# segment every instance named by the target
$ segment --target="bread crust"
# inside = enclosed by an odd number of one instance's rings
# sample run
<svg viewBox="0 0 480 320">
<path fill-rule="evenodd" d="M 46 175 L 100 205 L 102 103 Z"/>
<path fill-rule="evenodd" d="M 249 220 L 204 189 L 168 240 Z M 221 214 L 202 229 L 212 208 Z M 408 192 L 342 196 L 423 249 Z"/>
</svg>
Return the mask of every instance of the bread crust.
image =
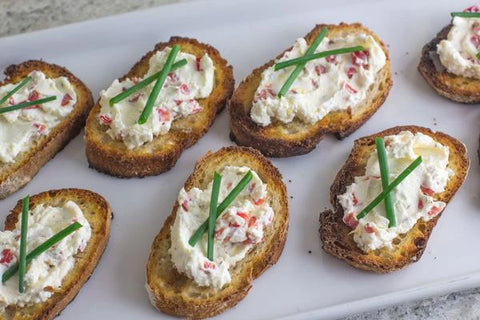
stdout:
<svg viewBox="0 0 480 320">
<path fill-rule="evenodd" d="M 446 39 L 452 26 L 450 23 L 438 33 L 435 38 L 425 45 L 422 50 L 421 57 L 418 67 L 420 73 L 431 87 L 440 95 L 448 99 L 458 102 L 471 104 L 472 103 L 480 103 L 480 80 L 471 78 L 467 78 L 450 73 L 443 67 L 440 69 L 436 67 L 434 61 L 431 59 L 436 59 L 439 65 L 441 64 L 437 53 L 437 46 L 440 41 Z"/>
<path fill-rule="evenodd" d="M 54 319 L 76 296 L 86 281 L 90 278 L 104 251 L 109 238 L 111 217 L 112 215 L 109 203 L 100 195 L 91 191 L 79 189 L 61 189 L 47 191 L 30 197 L 30 208 L 34 208 L 39 204 L 54 205 L 61 205 L 68 200 L 73 200 L 79 205 L 90 224 L 92 229 L 92 235 L 84 252 L 77 254 L 74 269 L 63 279 L 61 288 L 55 290 L 52 296 L 43 303 L 39 303 L 25 307 L 10 306 L 5 309 L 5 312 L 0 314 L 0 319 L 5 320 L 21 320 L 25 319 L 34 320 L 47 320 Z M 15 207 L 7 217 L 5 223 L 5 230 L 13 230 L 18 220 L 22 210 L 22 202 L 20 199 Z"/>
<path fill-rule="evenodd" d="M 372 36 L 382 48 L 386 56 L 386 64 L 379 72 L 378 79 L 368 96 L 360 112 L 353 114 L 348 111 L 331 112 L 321 120 L 312 125 L 306 124 L 297 119 L 288 124 L 284 124 L 277 121 L 266 127 L 259 126 L 251 119 L 250 114 L 254 94 L 260 82 L 262 71 L 273 65 L 275 60 L 281 57 L 288 49 L 266 64 L 254 70 L 248 77 L 243 80 L 235 91 L 229 103 L 229 111 L 231 118 L 230 128 L 231 132 L 230 136 L 238 145 L 249 146 L 257 149 L 267 156 L 274 157 L 287 157 L 305 154 L 313 150 L 323 137 L 327 134 L 334 134 L 338 139 L 342 139 L 352 133 L 370 118 L 384 102 L 392 86 L 389 52 L 383 42 L 370 30 L 359 23 L 349 24 L 342 23 L 338 25 L 318 24 L 305 37 L 307 43 L 311 43 L 325 25 L 328 29 L 330 34 L 345 34 L 363 32 Z"/>
<path fill-rule="evenodd" d="M 171 37 L 168 42 L 158 43 L 153 50 L 144 55 L 121 80 L 133 77 L 141 77 L 148 71 L 149 59 L 158 51 L 176 44 L 180 46 L 181 50 L 195 55 L 199 57 L 207 53 L 214 62 L 215 70 L 215 86 L 209 97 L 197 101 L 204 107 L 200 113 L 173 121 L 171 130 L 166 134 L 155 137 L 153 141 L 132 150 L 128 149 L 122 141 L 115 140 L 106 134 L 108 127 L 99 123 L 98 118 L 101 109 L 98 99 L 88 118 L 85 132 L 86 152 L 90 167 L 107 174 L 121 178 L 150 176 L 162 173 L 172 168 L 175 164 L 183 151 L 197 142 L 208 130 L 213 123 L 217 115 L 224 107 L 234 88 L 233 69 L 217 50 L 211 46 L 193 39 L 180 37 Z"/>
<path fill-rule="evenodd" d="M 463 183 L 467 175 L 469 167 L 469 161 L 464 144 L 452 137 L 442 132 L 434 132 L 430 129 L 416 126 L 398 126 L 354 141 L 354 146 L 346 162 L 337 175 L 331 187 L 331 200 L 334 210 L 326 210 L 320 214 L 320 234 L 324 250 L 331 255 L 344 260 L 355 268 L 380 273 L 392 272 L 420 259 L 424 251 L 432 231 L 442 213 L 428 221 L 418 220 L 411 230 L 393 240 L 394 249 L 383 248 L 366 253 L 359 249 L 353 239 L 352 230 L 342 220 L 344 214 L 343 209 L 336 197 L 346 192 L 346 187 L 352 183 L 355 176 L 363 175 L 369 155 L 375 148 L 375 138 L 398 134 L 402 131 L 419 132 L 427 135 L 450 148 L 449 167 L 454 171 L 455 175 L 449 179 L 444 192 L 436 193 L 433 197 L 448 204 L 457 191 Z"/>
<path fill-rule="evenodd" d="M 173 265 L 168 249 L 170 248 L 170 230 L 175 220 L 178 205 L 176 201 L 169 217 L 154 241 L 146 269 L 146 286 L 151 302 L 156 309 L 169 314 L 195 319 L 207 318 L 218 314 L 232 307 L 245 297 L 252 285 L 252 281 L 261 275 L 264 271 L 277 262 L 282 252 L 286 239 L 288 227 L 288 202 L 287 191 L 279 171 L 255 149 L 240 147 L 225 147 L 214 153 L 209 152 L 198 161 L 193 172 L 185 183 L 185 189 L 189 190 L 193 187 L 206 188 L 214 172 L 226 165 L 250 166 L 267 185 L 267 197 L 275 212 L 273 224 L 266 229 L 265 241 L 258 245 L 240 262 L 229 270 L 232 274 L 232 282 L 220 290 L 207 287 L 199 287 L 191 279 L 177 271 Z"/>
<path fill-rule="evenodd" d="M 80 131 L 84 125 L 88 114 L 93 105 L 93 98 L 91 92 L 84 83 L 65 68 L 57 65 L 48 63 L 40 60 L 29 60 L 16 65 L 10 65 L 5 71 L 6 79 L 0 83 L 0 86 L 20 81 L 24 78 L 31 72 L 35 70 L 42 71 L 49 78 L 54 78 L 64 76 L 70 81 L 77 95 L 77 101 L 73 108 L 72 112 L 65 118 L 44 137 L 39 138 L 32 148 L 19 154 L 13 163 L 3 163 L 0 172 L 0 199 L 4 198 L 26 185 L 38 172 L 43 166 L 47 162 L 66 146 Z"/>
</svg>

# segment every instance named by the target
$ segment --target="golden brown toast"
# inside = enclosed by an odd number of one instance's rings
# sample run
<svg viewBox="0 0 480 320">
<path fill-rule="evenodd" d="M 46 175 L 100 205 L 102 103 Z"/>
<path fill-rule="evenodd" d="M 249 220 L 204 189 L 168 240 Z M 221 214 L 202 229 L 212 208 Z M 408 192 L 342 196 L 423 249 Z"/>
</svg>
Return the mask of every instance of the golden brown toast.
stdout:
<svg viewBox="0 0 480 320">
<path fill-rule="evenodd" d="M 480 80 L 472 78 L 467 78 L 450 73 L 442 66 L 437 53 L 437 46 L 440 41 L 446 39 L 452 25 L 448 25 L 439 32 L 434 39 L 433 39 L 423 47 L 420 61 L 418 67 L 419 71 L 428 83 L 438 94 L 451 100 L 463 103 L 480 103 Z"/>
<path fill-rule="evenodd" d="M 74 106 L 72 112 L 66 117 L 55 127 L 51 131 L 48 135 L 43 136 L 36 140 L 33 147 L 17 155 L 14 163 L 2 163 L 0 171 L 0 199 L 4 198 L 26 185 L 38 172 L 43 166 L 47 162 L 63 149 L 67 143 L 77 135 L 84 126 L 88 113 L 93 105 L 93 98 L 90 90 L 86 87 L 84 83 L 65 68 L 52 64 L 37 60 L 31 60 L 15 65 L 10 65 L 5 72 L 6 77 L 4 81 L 0 83 L 0 86 L 21 81 L 31 72 L 35 70 L 42 71 L 47 77 L 52 78 L 63 76 L 69 80 L 75 90 L 77 97 L 77 102 Z"/>
<path fill-rule="evenodd" d="M 85 131 L 86 153 L 90 166 L 101 172 L 120 177 L 139 177 L 157 175 L 172 168 L 184 150 L 197 142 L 208 130 L 213 123 L 217 115 L 224 107 L 234 88 L 234 81 L 232 68 L 216 49 L 211 46 L 193 39 L 178 37 L 173 37 L 167 42 L 159 43 L 138 62 L 132 68 L 121 80 L 127 78 L 144 76 L 148 70 L 150 57 L 160 50 L 176 44 L 180 46 L 180 50 L 200 57 L 207 53 L 214 62 L 215 70 L 215 84 L 212 92 L 207 98 L 198 100 L 203 109 L 199 113 L 175 120 L 168 134 L 156 136 L 152 141 L 132 150 L 128 149 L 122 141 L 112 139 L 106 132 L 108 127 L 99 123 L 98 116 L 101 108 L 98 101 L 92 110 L 88 118 Z"/>
<path fill-rule="evenodd" d="M 393 249 L 383 248 L 365 253 L 358 248 L 351 233 L 352 229 L 345 224 L 342 219 L 344 214 L 343 209 L 336 197 L 346 192 L 346 187 L 352 183 L 355 176 L 359 176 L 364 174 L 367 161 L 371 153 L 375 148 L 375 138 L 398 134 L 402 131 L 409 131 L 413 133 L 420 132 L 429 136 L 439 143 L 449 147 L 450 151 L 448 167 L 454 171 L 454 175 L 450 178 L 444 192 L 433 194 L 435 200 L 448 203 L 465 180 L 469 167 L 469 161 L 464 144 L 448 135 L 441 132 L 435 132 L 426 128 L 414 126 L 399 126 L 356 140 L 353 148 L 346 162 L 337 175 L 331 187 L 331 195 L 330 200 L 334 209 L 325 211 L 320 214 L 320 232 L 323 248 L 326 252 L 345 261 L 356 268 L 381 273 L 391 272 L 402 268 L 411 263 L 419 260 L 423 253 L 431 233 L 442 213 L 427 221 L 419 219 L 412 229 L 393 240 Z"/>
<path fill-rule="evenodd" d="M 44 192 L 30 197 L 30 208 L 33 208 L 40 204 L 55 206 L 60 206 L 70 200 L 74 201 L 82 210 L 92 229 L 91 237 L 84 251 L 76 255 L 76 259 L 74 267 L 64 279 L 60 288 L 55 290 L 52 296 L 43 303 L 39 303 L 29 306 L 24 307 L 10 306 L 5 309 L 5 312 L 0 314 L 0 319 L 5 320 L 45 320 L 55 318 L 76 296 L 85 282 L 89 279 L 100 259 L 103 253 L 109 238 L 111 217 L 112 215 L 110 206 L 106 200 L 101 196 L 91 191 L 79 189 L 61 189 Z M 20 199 L 16 206 L 7 217 L 5 224 L 5 230 L 13 230 L 22 211 L 22 202 Z"/>
<path fill-rule="evenodd" d="M 225 147 L 214 153 L 209 152 L 198 161 L 193 172 L 185 183 L 185 189 L 190 190 L 193 186 L 204 190 L 212 179 L 214 171 L 222 168 L 226 165 L 235 166 L 246 166 L 255 171 L 263 182 L 267 184 L 267 198 L 274 211 L 274 221 L 265 231 L 265 241 L 253 248 L 244 259 L 231 268 L 232 282 L 220 290 L 209 287 L 201 287 L 196 285 L 193 280 L 178 272 L 171 261 L 171 257 L 168 251 L 171 245 L 170 236 L 171 227 L 175 221 L 178 205 L 176 201 L 171 213 L 160 232 L 154 240 L 146 269 L 146 287 L 152 304 L 159 310 L 172 315 L 198 319 L 214 316 L 232 307 L 245 297 L 252 285 L 252 281 L 272 265 L 276 263 L 282 253 L 288 230 L 288 205 L 287 192 L 280 173 L 272 164 L 257 151 L 251 148 L 235 147 Z"/>
<path fill-rule="evenodd" d="M 266 127 L 259 126 L 250 118 L 250 111 L 252 107 L 252 101 L 256 90 L 261 80 L 261 75 L 264 70 L 273 65 L 275 60 L 281 57 L 288 49 L 266 64 L 254 70 L 248 77 L 243 80 L 235 91 L 229 103 L 229 110 L 231 117 L 231 138 L 239 145 L 249 146 L 257 149 L 267 156 L 276 157 L 286 157 L 305 154 L 313 150 L 323 137 L 327 134 L 333 134 L 339 139 L 346 137 L 368 120 L 384 102 L 392 85 L 392 80 L 388 50 L 381 40 L 370 30 L 358 23 L 352 24 L 341 23 L 337 25 L 328 25 L 322 24 L 318 25 L 304 37 L 310 45 L 325 25 L 328 29 L 328 37 L 362 32 L 372 36 L 380 45 L 386 56 L 386 64 L 379 72 L 376 83 L 370 88 L 366 99 L 358 111 L 353 114 L 347 111 L 331 112 L 315 124 L 307 124 L 295 118 L 291 123 L 284 124 L 277 121 Z"/>
</svg>

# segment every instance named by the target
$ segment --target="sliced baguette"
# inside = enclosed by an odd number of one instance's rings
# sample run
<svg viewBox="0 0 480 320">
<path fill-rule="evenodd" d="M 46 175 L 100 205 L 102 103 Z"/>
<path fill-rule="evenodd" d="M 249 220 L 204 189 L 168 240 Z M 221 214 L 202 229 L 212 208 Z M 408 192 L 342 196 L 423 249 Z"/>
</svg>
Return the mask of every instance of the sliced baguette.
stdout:
<svg viewBox="0 0 480 320">
<path fill-rule="evenodd" d="M 338 25 L 318 25 L 304 37 L 310 44 L 324 26 L 328 27 L 328 36 L 346 35 L 362 32 L 373 36 L 382 48 L 387 58 L 385 66 L 379 72 L 376 83 L 370 88 L 365 101 L 356 114 L 346 111 L 330 112 L 323 119 L 312 125 L 304 123 L 296 118 L 290 124 L 284 124 L 277 121 L 266 127 L 259 126 L 250 118 L 250 111 L 252 107 L 252 101 L 256 90 L 261 80 L 261 75 L 263 71 L 274 64 L 274 60 L 254 70 L 248 77 L 243 80 L 235 91 L 229 103 L 229 110 L 231 117 L 231 138 L 239 145 L 250 146 L 257 149 L 267 156 L 276 157 L 286 157 L 305 154 L 313 150 L 323 137 L 327 134 L 334 134 L 338 139 L 342 139 L 350 134 L 368 120 L 384 102 L 392 85 L 392 81 L 389 56 L 387 49 L 381 40 L 370 30 L 358 23 L 352 24 L 342 23 Z M 285 53 L 281 53 L 276 59 L 281 57 Z"/>
<path fill-rule="evenodd" d="M 338 195 L 342 194 L 346 191 L 346 187 L 352 183 L 355 176 L 364 175 L 366 164 L 371 152 L 375 150 L 375 138 L 397 134 L 405 130 L 413 133 L 420 132 L 431 137 L 436 141 L 449 147 L 450 153 L 448 167 L 454 171 L 454 175 L 449 180 L 444 192 L 435 194 L 433 197 L 437 200 L 448 203 L 465 180 L 469 167 L 469 161 L 464 144 L 448 135 L 441 132 L 435 132 L 426 128 L 414 126 L 399 126 L 356 140 L 348 159 L 337 175 L 331 187 L 331 200 L 334 210 L 327 210 L 320 214 L 320 232 L 323 248 L 327 253 L 344 260 L 351 265 L 359 269 L 381 273 L 391 272 L 402 268 L 411 263 L 419 260 L 423 253 L 431 233 L 442 213 L 428 221 L 419 219 L 412 229 L 393 240 L 394 246 L 391 250 L 384 248 L 366 253 L 359 249 L 353 239 L 352 230 L 342 220 L 344 214 L 343 209 L 337 199 Z"/>
<path fill-rule="evenodd" d="M 287 234 L 288 224 L 288 205 L 287 192 L 280 173 L 270 162 L 254 149 L 237 147 L 225 147 L 214 153 L 209 152 L 198 161 L 193 172 L 185 183 L 185 189 L 190 190 L 193 186 L 204 190 L 212 179 L 214 171 L 220 169 L 226 165 L 237 166 L 246 166 L 256 171 L 259 176 L 267 185 L 267 199 L 275 212 L 273 224 L 267 227 L 265 231 L 265 241 L 258 245 L 241 261 L 234 267 L 230 269 L 232 276 L 232 282 L 220 290 L 208 287 L 197 286 L 192 280 L 175 269 L 168 251 L 171 245 L 170 234 L 172 226 L 175 220 L 178 207 L 178 202 L 174 205 L 171 213 L 161 230 L 154 240 L 146 269 L 146 288 L 153 306 L 159 310 L 172 315 L 198 319 L 214 316 L 232 307 L 245 297 L 252 285 L 252 280 L 256 278 L 272 265 L 276 263 L 282 253 Z"/>
<path fill-rule="evenodd" d="M 6 77 L 4 81 L 0 83 L 0 86 L 21 81 L 31 72 L 35 70 L 42 71 L 48 78 L 54 78 L 63 76 L 68 78 L 74 89 L 77 95 L 77 101 L 71 113 L 60 122 L 57 126 L 53 128 L 49 134 L 36 140 L 32 148 L 17 155 L 14 163 L 2 163 L 0 171 L 0 199 L 4 198 L 26 185 L 38 172 L 46 162 L 52 158 L 72 139 L 78 134 L 84 125 L 88 114 L 93 105 L 93 98 L 90 90 L 86 87 L 84 83 L 65 68 L 52 64 L 37 60 L 31 60 L 15 65 L 10 65 L 5 72 Z"/>
<path fill-rule="evenodd" d="M 7 307 L 4 313 L 0 314 L 0 319 L 7 320 L 20 320 L 24 319 L 35 320 L 45 320 L 55 318 L 76 296 L 85 282 L 89 279 L 100 259 L 103 253 L 109 238 L 110 230 L 110 224 L 112 215 L 110 206 L 104 198 L 96 193 L 87 190 L 77 189 L 61 189 L 44 192 L 30 197 L 30 208 L 33 208 L 41 204 L 53 206 L 60 206 L 70 200 L 74 201 L 82 210 L 92 229 L 92 234 L 84 252 L 80 253 L 76 255 L 76 261 L 73 269 L 63 280 L 61 287 L 55 291 L 51 297 L 43 303 L 39 303 L 24 307 L 12 306 Z M 5 223 L 5 230 L 10 230 L 14 229 L 22 210 L 22 201 L 20 200 L 15 207 L 7 217 Z"/>
<path fill-rule="evenodd" d="M 471 78 L 467 78 L 448 72 L 441 64 L 437 51 L 437 46 L 440 41 L 446 39 L 450 30 L 453 25 L 448 25 L 439 32 L 434 39 L 433 39 L 423 47 L 420 61 L 418 66 L 418 70 L 428 83 L 438 94 L 451 100 L 463 103 L 480 103 L 480 80 Z"/>
<path fill-rule="evenodd" d="M 200 57 L 207 53 L 214 62 L 215 70 L 215 84 L 212 92 L 207 98 L 198 100 L 203 109 L 197 114 L 175 120 L 168 134 L 156 136 L 152 141 L 132 150 L 128 149 L 122 141 L 112 139 L 106 132 L 108 127 L 99 123 L 98 118 L 101 107 L 98 101 L 92 110 L 88 118 L 85 133 L 86 153 L 90 166 L 101 172 L 120 177 L 139 177 L 157 175 L 172 168 L 184 150 L 197 142 L 208 130 L 213 123 L 217 114 L 224 108 L 227 100 L 232 94 L 234 86 L 233 69 L 214 47 L 193 39 L 178 37 L 173 37 L 167 42 L 159 43 L 138 62 L 132 68 L 121 80 L 127 78 L 144 76 L 148 69 L 150 57 L 157 51 L 176 44 L 180 46 L 180 50 Z"/>
</svg>

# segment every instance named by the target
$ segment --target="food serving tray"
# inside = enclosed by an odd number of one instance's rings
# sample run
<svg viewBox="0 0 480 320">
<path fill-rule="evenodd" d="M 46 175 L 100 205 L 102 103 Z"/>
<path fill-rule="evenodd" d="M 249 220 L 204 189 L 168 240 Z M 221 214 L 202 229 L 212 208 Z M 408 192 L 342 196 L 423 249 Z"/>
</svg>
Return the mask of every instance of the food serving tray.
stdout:
<svg viewBox="0 0 480 320">
<path fill-rule="evenodd" d="M 339 317 L 431 295 L 480 286 L 480 236 L 480 176 L 477 153 L 480 124 L 480 110 L 478 105 L 463 105 L 438 97 L 416 70 L 422 46 L 450 21 L 450 12 L 461 10 L 473 3 L 469 1 L 431 0 L 427 1 L 329 1 L 307 0 L 288 1 L 254 0 L 230 1 L 214 0 L 176 4 L 0 39 L 0 68 L 34 58 L 66 66 L 90 87 L 95 97 L 116 78 L 126 73 L 130 67 L 157 43 L 175 35 L 193 37 L 217 47 L 233 66 L 237 83 L 250 72 L 293 44 L 295 39 L 304 35 L 317 23 L 361 22 L 373 30 L 389 45 L 394 85 L 385 103 L 365 125 L 341 142 L 327 136 L 311 154 L 291 158 L 271 160 L 282 172 L 290 197 L 290 227 L 285 249 L 278 263 L 258 279 L 245 299 L 217 319 L 314 319 Z M 432 235 L 422 259 L 403 270 L 385 276 L 359 271 L 322 252 L 318 231 L 319 212 L 330 206 L 328 189 L 349 153 L 355 139 L 397 125 L 420 125 L 443 131 L 461 140 L 468 146 L 471 167 L 467 180 L 445 211 Z M 180 189 L 193 168 L 195 161 L 207 151 L 230 145 L 228 115 L 223 112 L 205 137 L 185 152 L 172 170 L 159 176 L 140 179 L 117 179 L 88 168 L 82 133 L 40 171 L 38 175 L 22 190 L 0 202 L 0 213 L 4 218 L 22 196 L 51 189 L 73 187 L 90 189 L 103 195 L 111 204 L 115 217 L 112 223 L 111 238 L 105 253 L 93 275 L 75 299 L 61 314 L 62 319 L 170 319 L 167 315 L 158 312 L 150 305 L 145 288 L 145 266 L 152 241 L 168 215 Z"/>
</svg>

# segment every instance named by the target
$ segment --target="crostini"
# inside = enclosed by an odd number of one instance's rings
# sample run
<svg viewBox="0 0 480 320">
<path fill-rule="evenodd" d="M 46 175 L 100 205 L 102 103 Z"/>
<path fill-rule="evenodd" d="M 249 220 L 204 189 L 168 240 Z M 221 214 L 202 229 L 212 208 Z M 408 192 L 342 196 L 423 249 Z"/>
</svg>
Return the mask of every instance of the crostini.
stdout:
<svg viewBox="0 0 480 320">
<path fill-rule="evenodd" d="M 415 126 L 404 126 L 389 129 L 379 133 L 356 140 L 352 151 L 345 164 L 337 175 L 331 189 L 331 202 L 334 208 L 320 214 L 320 232 L 324 251 L 345 261 L 356 268 L 381 273 L 394 271 L 420 259 L 433 229 L 446 206 L 466 179 L 469 166 L 469 161 L 464 144 L 446 134 Z"/>
<path fill-rule="evenodd" d="M 237 144 L 256 148 L 265 155 L 275 157 L 286 157 L 304 154 L 312 151 L 326 134 L 334 134 L 339 140 L 349 135 L 369 119 L 384 102 L 392 85 L 389 55 L 387 49 L 381 40 L 370 30 L 358 23 L 352 24 L 342 23 L 338 25 L 318 25 L 303 38 L 299 38 L 293 47 L 286 50 L 275 59 L 256 69 L 243 81 L 235 91 L 229 103 L 231 137 Z M 312 58 L 302 63 L 297 60 Z"/>
<path fill-rule="evenodd" d="M 282 252 L 286 238 L 289 218 L 287 192 L 280 173 L 272 164 L 257 151 L 249 148 L 233 147 L 225 147 L 214 153 L 208 153 L 198 161 L 192 174 L 187 180 L 179 195 L 171 213 L 153 243 L 146 269 L 146 286 L 151 302 L 155 308 L 169 314 L 197 319 L 214 316 L 232 307 L 245 297 L 252 285 L 252 281 L 278 260 Z M 213 216 L 210 234 L 208 228 L 208 219 L 213 209 Z M 216 193 L 218 201 L 211 202 Z"/>
<path fill-rule="evenodd" d="M 5 72 L 6 78 L 0 85 L 0 198 L 5 198 L 25 185 L 36 175 L 43 165 L 56 155 L 65 145 L 79 133 L 93 104 L 92 94 L 82 81 L 65 68 L 42 61 L 32 60 L 15 65 L 10 65 Z"/>
<path fill-rule="evenodd" d="M 49 191 L 21 200 L 6 218 L 5 231 L 1 232 L 0 251 L 0 270 L 3 283 L 0 287 L 0 319 L 21 319 L 44 320 L 55 318 L 76 296 L 85 282 L 90 278 L 105 249 L 110 233 L 111 210 L 107 201 L 99 195 L 90 191 L 78 189 L 63 189 Z M 26 271 L 22 273 L 22 241 L 25 221 L 25 250 L 23 256 L 26 261 Z M 23 291 L 19 286 L 23 282 Z M 24 282 L 20 281 L 23 274 Z"/>
<path fill-rule="evenodd" d="M 233 69 L 216 49 L 197 40 L 179 37 L 173 37 L 167 42 L 157 44 L 154 49 L 148 53 L 124 76 L 113 82 L 109 88 L 100 92 L 100 98 L 89 115 L 85 131 L 86 153 L 90 166 L 99 171 L 118 177 L 139 177 L 157 175 L 173 167 L 183 151 L 198 141 L 208 130 L 213 123 L 218 112 L 223 109 L 234 88 Z"/>
</svg>

